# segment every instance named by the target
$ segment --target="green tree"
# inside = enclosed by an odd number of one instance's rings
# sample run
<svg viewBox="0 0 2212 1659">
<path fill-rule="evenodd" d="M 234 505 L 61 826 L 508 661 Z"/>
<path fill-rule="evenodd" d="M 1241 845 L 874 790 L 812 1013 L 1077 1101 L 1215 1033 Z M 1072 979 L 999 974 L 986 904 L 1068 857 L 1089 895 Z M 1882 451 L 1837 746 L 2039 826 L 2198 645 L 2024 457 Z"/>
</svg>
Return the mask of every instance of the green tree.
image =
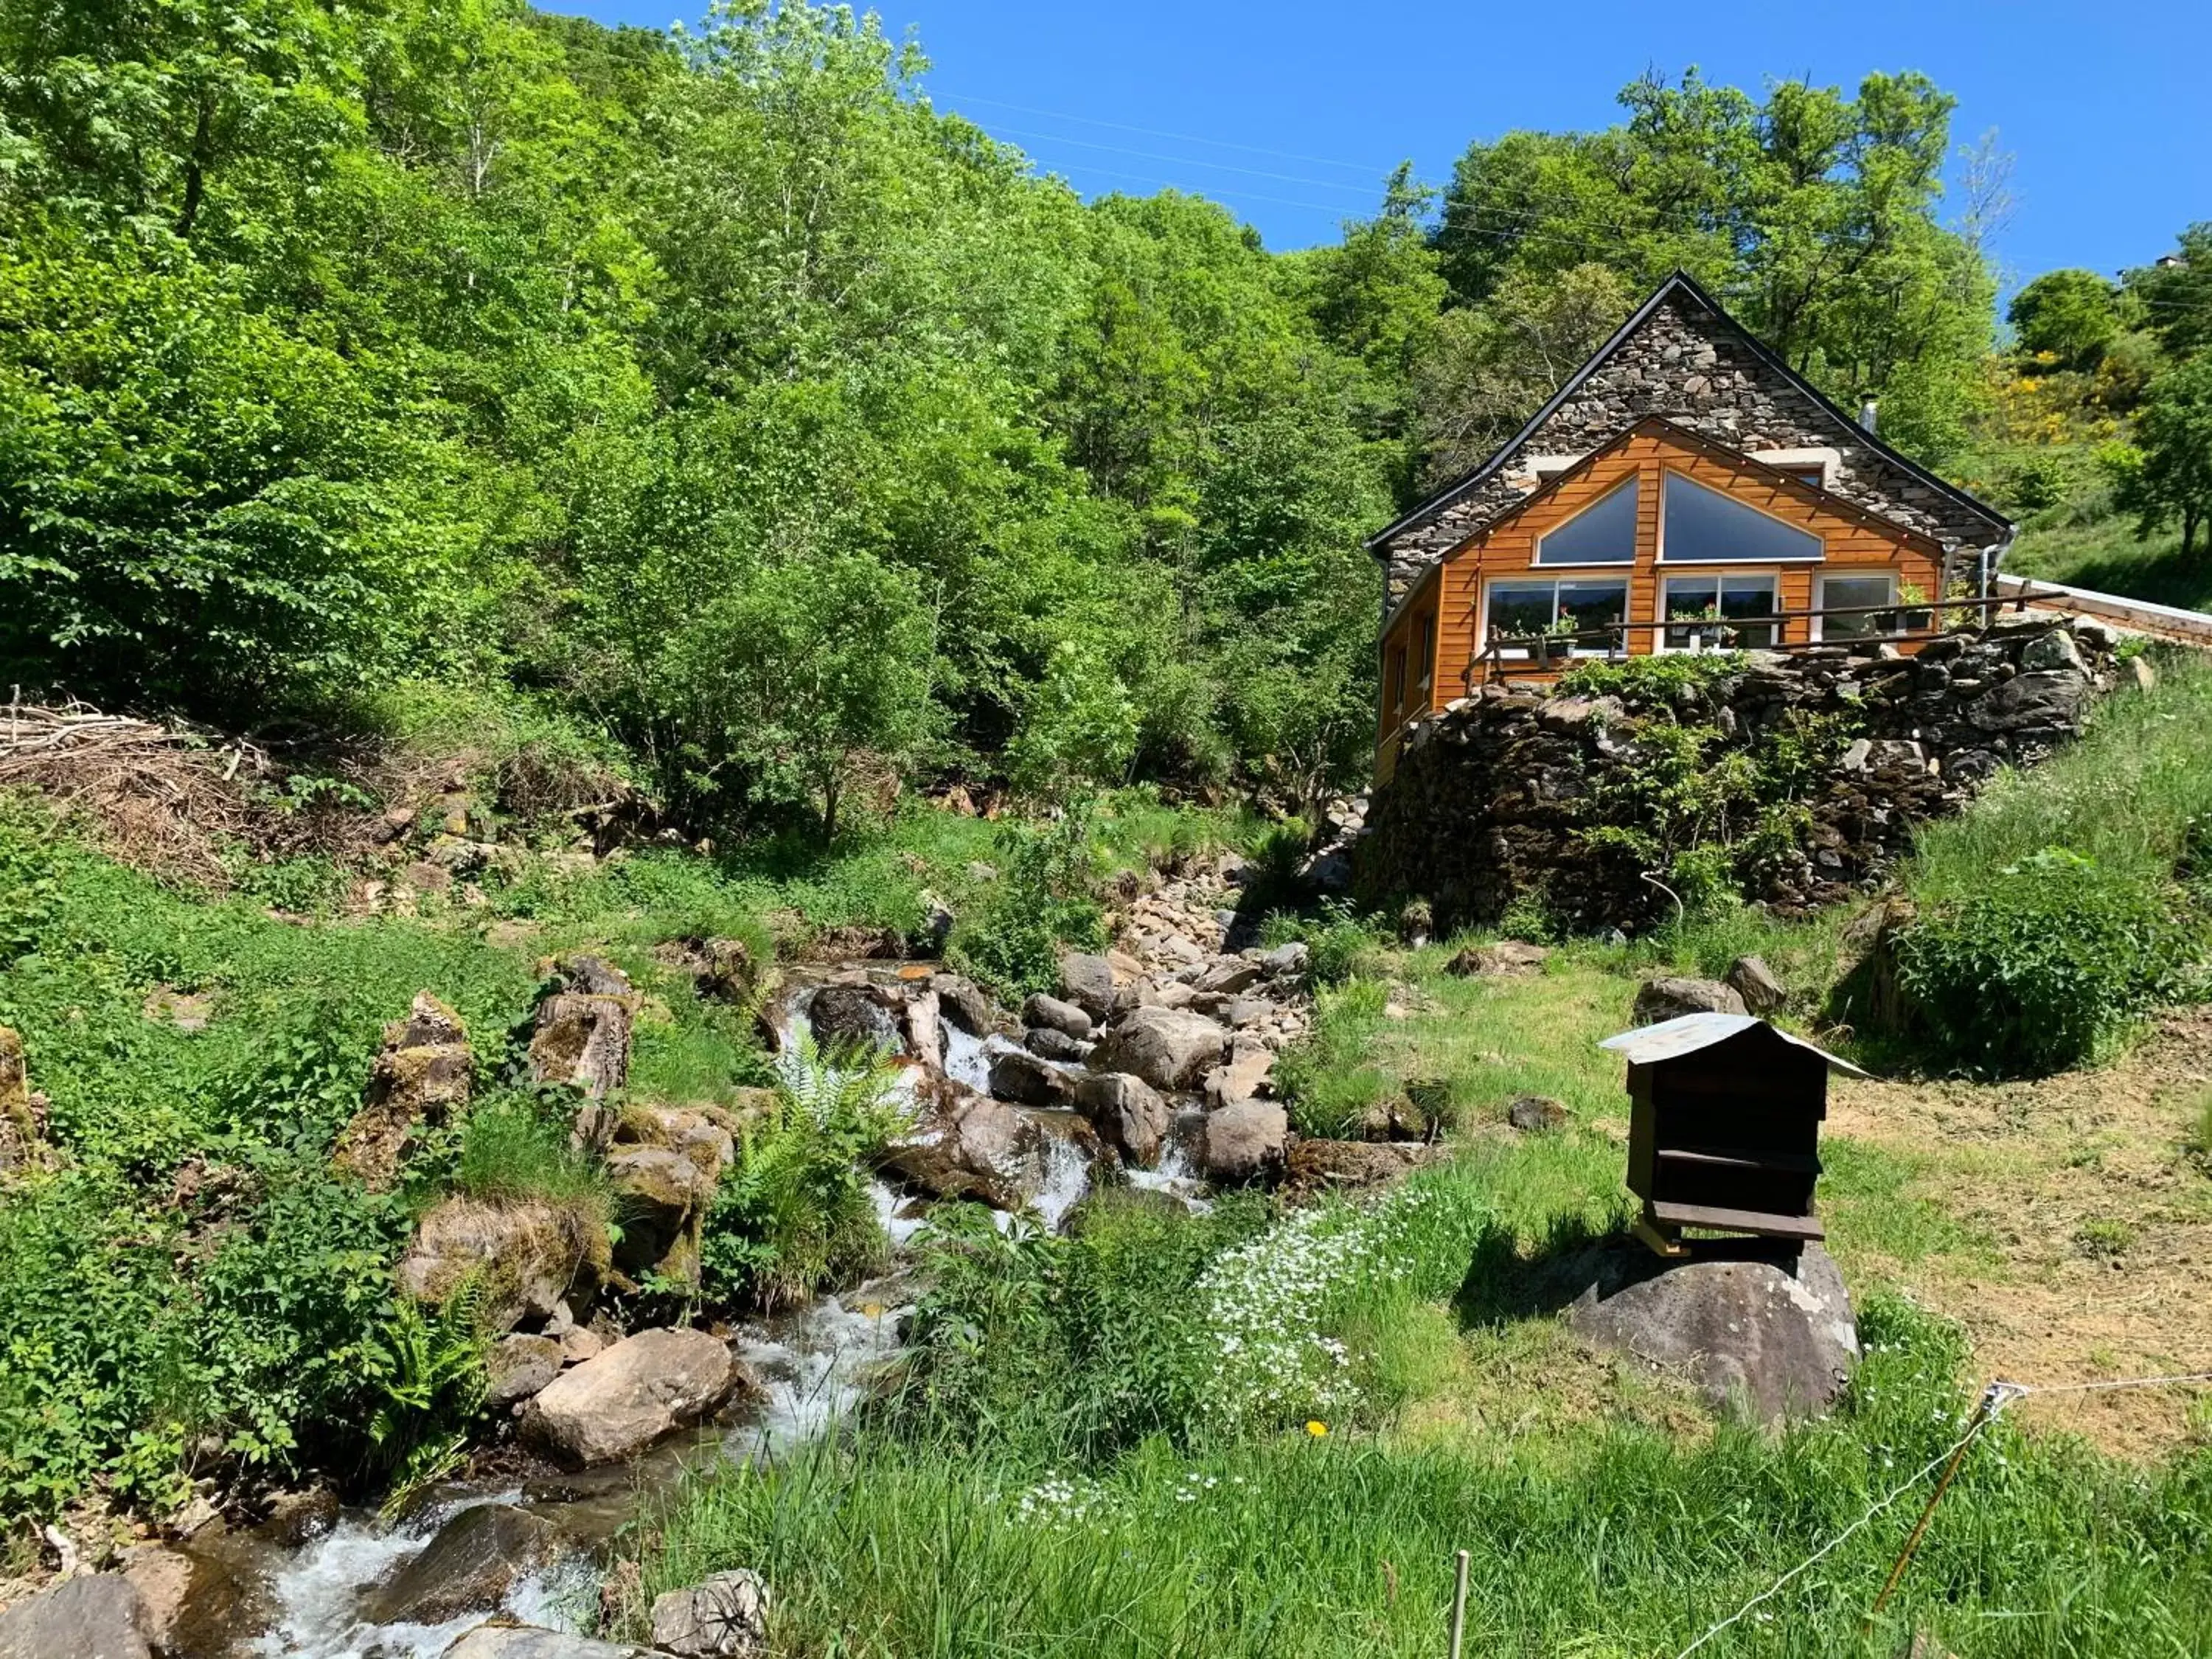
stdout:
<svg viewBox="0 0 2212 1659">
<path fill-rule="evenodd" d="M 696 758 L 725 757 L 750 769 L 760 787 L 773 796 L 810 799 L 818 806 L 824 838 L 836 836 L 848 790 L 865 762 L 896 769 L 916 756 L 935 725 L 930 698 L 935 620 L 908 574 L 862 553 L 794 557 L 769 565 L 735 591 L 705 605 L 684 641 L 678 659 L 700 726 L 713 735 L 714 750 L 698 745 Z"/>
<path fill-rule="evenodd" d="M 1762 104 L 1734 89 L 1709 86 L 1692 70 L 1677 86 L 1648 76 L 1622 92 L 1626 123 L 1595 134 L 1516 134 L 1471 147 L 1456 165 L 1436 237 L 1443 270 L 1462 304 L 1481 304 L 1517 271 L 1546 279 L 1588 263 L 1603 264 L 1643 291 L 1680 266 L 1724 295 L 1753 332 L 1841 402 L 1881 398 L 1886 434 L 1937 459 L 1964 440 L 1990 335 L 1993 285 L 1972 243 L 1936 222 L 1954 101 L 1920 75 L 1869 76 L 1851 99 L 1838 89 L 1787 81 L 1773 87 Z"/>
<path fill-rule="evenodd" d="M 2193 555 L 2198 526 L 2212 520 L 2212 352 L 2208 350 L 2153 380 L 2135 421 L 2135 447 L 2114 464 L 2117 504 L 2139 516 L 2141 535 L 2148 535 L 2179 519 L 2182 527 L 2182 555 Z"/>
<path fill-rule="evenodd" d="M 2192 224 L 2181 233 L 2175 252 L 2164 261 L 2126 272 L 2124 281 L 2128 291 L 2143 307 L 2146 325 L 2173 356 L 2180 358 L 2212 344 L 2212 220 Z"/>
<path fill-rule="evenodd" d="M 2093 368 L 2121 327 L 2113 285 L 2091 270 L 2067 269 L 2045 273 L 2024 286 L 2012 300 L 2007 313 L 2021 349 L 2033 355 L 2050 354 L 2067 368 Z"/>
<path fill-rule="evenodd" d="M 1470 469 L 1520 427 L 1619 326 L 1633 307 L 1636 298 L 1625 278 L 1606 264 L 1587 263 L 1550 276 L 1515 270 L 1480 304 L 1448 312 L 1438 322 L 1432 348 L 1414 368 L 1412 394 L 1423 462 L 1421 483 L 1431 489 Z"/>
</svg>

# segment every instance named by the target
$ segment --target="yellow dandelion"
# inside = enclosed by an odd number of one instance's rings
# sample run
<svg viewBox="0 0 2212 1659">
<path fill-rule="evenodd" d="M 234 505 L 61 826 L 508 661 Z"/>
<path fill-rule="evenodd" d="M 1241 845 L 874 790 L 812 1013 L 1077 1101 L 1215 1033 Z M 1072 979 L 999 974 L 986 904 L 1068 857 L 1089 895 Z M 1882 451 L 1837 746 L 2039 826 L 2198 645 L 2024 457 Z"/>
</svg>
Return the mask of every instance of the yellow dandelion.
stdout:
<svg viewBox="0 0 2212 1659">
<path fill-rule="evenodd" d="M 1329 1431 L 1326 1423 L 1317 1419 L 1309 1419 L 1304 1426 L 1310 1437 L 1318 1438 L 1326 1436 Z"/>
</svg>

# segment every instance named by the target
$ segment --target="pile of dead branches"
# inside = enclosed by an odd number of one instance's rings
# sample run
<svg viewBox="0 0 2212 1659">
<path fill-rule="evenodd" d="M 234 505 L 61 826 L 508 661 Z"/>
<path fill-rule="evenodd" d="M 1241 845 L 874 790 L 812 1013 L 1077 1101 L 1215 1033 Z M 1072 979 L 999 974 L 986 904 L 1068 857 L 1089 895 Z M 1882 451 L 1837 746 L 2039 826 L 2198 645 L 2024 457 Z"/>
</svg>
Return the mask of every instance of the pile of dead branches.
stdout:
<svg viewBox="0 0 2212 1659">
<path fill-rule="evenodd" d="M 0 708 L 0 788 L 34 790 L 82 823 L 107 850 L 126 861 L 168 875 L 217 884 L 226 882 L 225 847 L 258 842 L 267 834 L 269 811 L 256 803 L 256 787 L 276 771 L 265 753 L 238 739 L 219 742 L 192 730 L 101 712 L 78 702 L 48 707 L 12 699 Z"/>
</svg>

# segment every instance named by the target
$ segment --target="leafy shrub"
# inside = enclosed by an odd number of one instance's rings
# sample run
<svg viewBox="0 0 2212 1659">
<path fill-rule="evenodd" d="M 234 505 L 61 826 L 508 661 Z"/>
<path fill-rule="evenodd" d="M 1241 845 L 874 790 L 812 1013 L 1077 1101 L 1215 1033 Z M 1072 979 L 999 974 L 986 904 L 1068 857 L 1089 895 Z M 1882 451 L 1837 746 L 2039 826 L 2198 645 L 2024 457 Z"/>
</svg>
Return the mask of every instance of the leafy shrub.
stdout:
<svg viewBox="0 0 2212 1659">
<path fill-rule="evenodd" d="M 1939 1060 L 2000 1074 L 2045 1074 L 2082 1062 L 2142 1011 L 2179 994 L 2203 953 L 2204 927 L 2164 885 L 2106 871 L 2061 848 L 1992 872 L 1980 887 L 1923 915 L 1896 944 L 1896 981 L 1908 1023 Z"/>
<path fill-rule="evenodd" d="M 851 1282 L 882 1264 L 887 1243 L 874 1208 L 865 1169 L 866 1161 L 907 1124 L 906 1111 L 893 1094 L 889 1071 L 860 1058 L 825 1059 L 809 1044 L 781 1066 L 773 1109 L 746 1127 L 733 1168 L 726 1173 L 707 1217 L 702 1250 L 702 1285 L 711 1299 L 726 1304 L 745 1300 L 767 1309 L 802 1302 L 831 1282 Z"/>
<path fill-rule="evenodd" d="M 1100 858 L 1092 841 L 1091 808 L 1080 804 L 1055 821 L 1035 826 L 1013 823 L 1001 831 L 999 847 L 1004 863 L 1001 879 L 980 909 L 959 920 L 947 944 L 947 963 L 988 985 L 1010 1001 L 1054 988 L 1060 948 L 1097 949 L 1106 942 L 1103 918 L 1094 896 Z"/>
<path fill-rule="evenodd" d="M 1001 1235 L 979 1206 L 947 1206 L 921 1238 L 930 1288 L 915 1319 L 915 1353 L 896 1417 L 908 1427 L 957 1443 L 1014 1448 L 1045 1458 L 1110 1455 L 1155 1433 L 1188 1434 L 1197 1424 L 1209 1352 L 1193 1289 L 1222 1249 L 1254 1234 L 1267 1219 L 1264 1200 L 1233 1194 L 1203 1217 L 1164 1209 L 1134 1196 L 1103 1192 L 1084 1206 L 1074 1231 L 1065 1237 L 1020 1224 Z"/>
<path fill-rule="evenodd" d="M 1305 943 L 1309 952 L 1308 975 L 1316 986 L 1338 985 L 1350 980 L 1388 946 L 1384 937 L 1355 914 L 1344 901 L 1324 901 L 1317 916 L 1310 917 L 1279 913 L 1270 915 L 1261 927 L 1261 942 L 1271 949 L 1290 942 Z"/>
</svg>

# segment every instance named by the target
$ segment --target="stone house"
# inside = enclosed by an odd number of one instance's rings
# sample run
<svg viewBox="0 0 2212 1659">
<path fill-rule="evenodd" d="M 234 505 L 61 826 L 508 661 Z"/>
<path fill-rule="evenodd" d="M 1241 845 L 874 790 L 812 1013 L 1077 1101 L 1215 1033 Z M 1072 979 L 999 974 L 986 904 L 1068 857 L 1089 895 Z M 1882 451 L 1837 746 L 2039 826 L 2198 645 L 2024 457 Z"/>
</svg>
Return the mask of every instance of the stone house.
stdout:
<svg viewBox="0 0 2212 1659">
<path fill-rule="evenodd" d="M 1575 659 L 1740 647 L 1787 650 L 1821 642 L 1891 641 L 1909 653 L 1935 630 L 1934 601 L 1964 586 L 1982 593 L 2014 531 L 2002 514 L 1911 461 L 1836 405 L 1753 337 L 1686 274 L 1671 276 L 1513 437 L 1479 465 L 1368 541 L 1385 587 L 1376 781 L 1389 779 L 1405 728 L 1495 678 L 1549 679 Z"/>
</svg>

